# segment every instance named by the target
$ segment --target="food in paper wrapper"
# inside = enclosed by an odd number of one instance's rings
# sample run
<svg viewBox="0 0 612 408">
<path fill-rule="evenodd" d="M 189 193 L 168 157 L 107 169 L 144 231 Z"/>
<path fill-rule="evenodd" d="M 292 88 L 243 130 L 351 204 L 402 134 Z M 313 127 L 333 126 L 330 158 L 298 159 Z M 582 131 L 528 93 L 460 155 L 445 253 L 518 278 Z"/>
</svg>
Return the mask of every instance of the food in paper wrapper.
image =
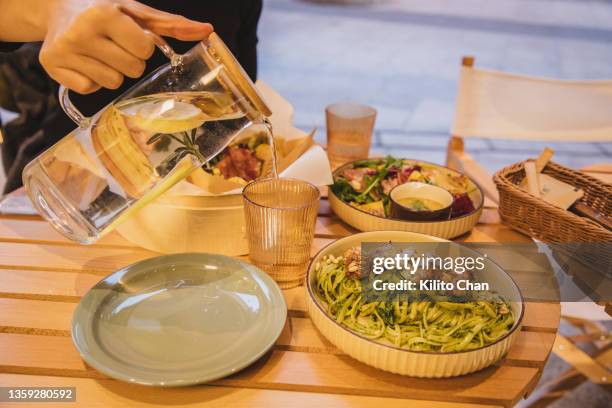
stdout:
<svg viewBox="0 0 612 408">
<path fill-rule="evenodd" d="M 251 132 L 247 131 L 242 134 L 217 156 L 201 168 L 195 171 L 186 180 L 205 191 L 214 194 L 221 194 L 241 188 L 249 182 L 264 177 L 271 175 L 272 167 L 272 151 L 267 133 L 263 131 Z M 279 172 L 288 167 L 314 144 L 311 135 L 299 138 L 288 140 L 281 137 L 275 138 L 274 142 L 276 150 L 277 168 Z"/>
</svg>

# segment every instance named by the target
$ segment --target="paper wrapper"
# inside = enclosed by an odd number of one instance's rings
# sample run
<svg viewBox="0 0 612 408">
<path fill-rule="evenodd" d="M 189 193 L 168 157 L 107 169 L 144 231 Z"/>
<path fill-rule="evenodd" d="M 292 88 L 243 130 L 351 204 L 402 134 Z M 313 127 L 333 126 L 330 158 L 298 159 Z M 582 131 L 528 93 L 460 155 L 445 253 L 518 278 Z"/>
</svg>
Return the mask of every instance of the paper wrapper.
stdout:
<svg viewBox="0 0 612 408">
<path fill-rule="evenodd" d="M 292 126 L 293 107 L 272 89 L 262 82 L 258 82 L 257 86 L 274 113 L 270 118 L 275 134 L 275 142 L 278 160 L 277 167 L 281 177 L 295 178 L 306 181 L 318 186 L 328 185 L 333 183 L 332 173 L 326 152 L 319 146 L 315 145 L 312 136 Z M 179 183 L 166 193 L 166 197 L 171 196 L 214 196 L 240 194 L 245 183 L 226 179 L 220 175 L 214 175 L 199 169 L 190 175 L 187 180 Z M 259 131 L 256 129 L 247 129 L 244 133 L 251 134 Z M 265 174 L 268 169 L 264 169 L 261 174 Z M 245 137 L 245 134 L 238 137 Z"/>
</svg>

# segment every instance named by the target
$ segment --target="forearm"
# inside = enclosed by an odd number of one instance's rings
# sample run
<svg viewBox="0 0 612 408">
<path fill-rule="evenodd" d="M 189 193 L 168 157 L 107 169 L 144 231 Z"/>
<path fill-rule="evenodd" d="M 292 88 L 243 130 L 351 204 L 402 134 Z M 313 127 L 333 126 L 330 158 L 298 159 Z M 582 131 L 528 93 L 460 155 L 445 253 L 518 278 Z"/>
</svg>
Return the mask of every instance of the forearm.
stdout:
<svg viewBox="0 0 612 408">
<path fill-rule="evenodd" d="M 19 42 L 42 41 L 46 35 L 49 12 L 53 7 L 57 7 L 57 0 L 0 0 L 0 41 L 9 42 Z"/>
</svg>

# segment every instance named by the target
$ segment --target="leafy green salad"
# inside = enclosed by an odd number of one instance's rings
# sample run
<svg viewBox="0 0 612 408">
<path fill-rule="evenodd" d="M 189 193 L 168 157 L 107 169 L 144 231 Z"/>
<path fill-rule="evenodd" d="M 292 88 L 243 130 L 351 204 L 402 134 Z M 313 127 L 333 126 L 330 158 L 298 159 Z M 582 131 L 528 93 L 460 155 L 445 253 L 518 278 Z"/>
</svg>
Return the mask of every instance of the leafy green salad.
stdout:
<svg viewBox="0 0 612 408">
<path fill-rule="evenodd" d="M 335 175 L 332 191 L 338 198 L 348 204 L 371 214 L 382 217 L 389 217 L 390 211 L 389 193 L 392 188 L 400 184 L 411 182 L 423 182 L 444 188 L 453 194 L 452 218 L 468 214 L 475 210 L 475 206 L 469 195 L 474 188 L 467 177 L 443 167 L 427 163 L 411 160 L 394 158 L 390 155 L 384 158 L 368 159 L 355 162 Z"/>
</svg>

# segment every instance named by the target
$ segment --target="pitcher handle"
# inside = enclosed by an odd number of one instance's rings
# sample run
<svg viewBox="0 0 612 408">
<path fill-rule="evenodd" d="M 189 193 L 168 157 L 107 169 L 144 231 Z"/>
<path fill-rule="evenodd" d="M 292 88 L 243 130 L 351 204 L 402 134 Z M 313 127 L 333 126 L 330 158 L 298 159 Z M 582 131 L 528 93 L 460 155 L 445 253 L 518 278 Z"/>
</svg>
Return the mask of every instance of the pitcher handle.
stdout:
<svg viewBox="0 0 612 408">
<path fill-rule="evenodd" d="M 70 99 L 69 94 L 69 89 L 60 84 L 58 94 L 59 98 L 59 102 L 62 109 L 72 121 L 76 123 L 80 127 L 86 127 L 90 119 L 84 115 L 75 107 Z"/>
<path fill-rule="evenodd" d="M 87 127 L 89 124 L 89 118 L 84 115 L 74 106 L 69 97 L 69 89 L 60 84 L 58 93 L 60 105 L 62 109 L 68 116 L 68 117 L 80 127 Z M 156 46 L 173 64 L 177 62 L 176 59 L 181 57 L 177 55 L 167 42 L 160 36 L 146 29 L 145 32 L 153 37 Z"/>
</svg>

